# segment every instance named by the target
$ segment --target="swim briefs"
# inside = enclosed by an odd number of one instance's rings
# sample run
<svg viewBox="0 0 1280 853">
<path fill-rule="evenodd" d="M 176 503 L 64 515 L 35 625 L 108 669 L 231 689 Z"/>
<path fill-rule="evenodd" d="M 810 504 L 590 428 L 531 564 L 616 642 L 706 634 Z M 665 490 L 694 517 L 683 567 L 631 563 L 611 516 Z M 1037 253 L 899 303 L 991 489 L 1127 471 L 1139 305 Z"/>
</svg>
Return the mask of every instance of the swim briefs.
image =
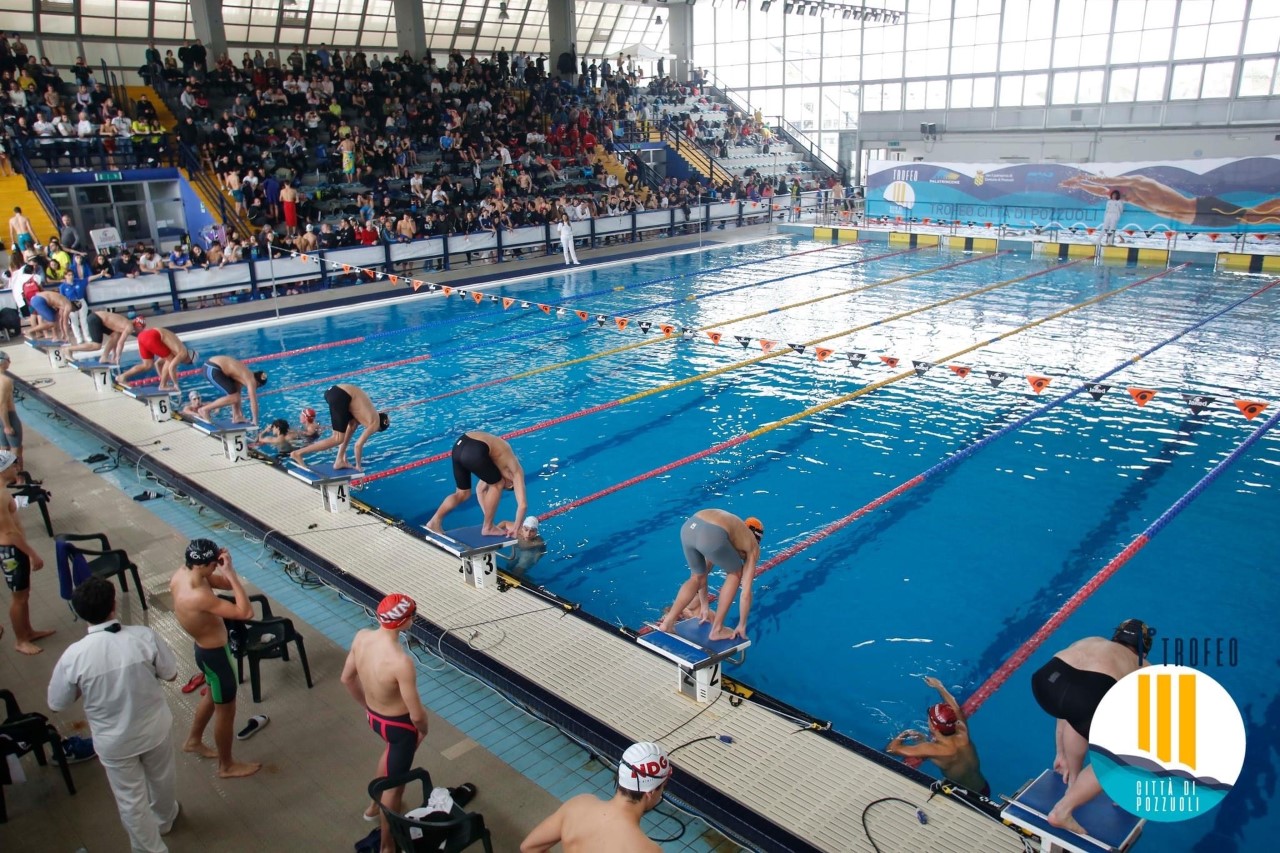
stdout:
<svg viewBox="0 0 1280 853">
<path fill-rule="evenodd" d="M 30 306 L 41 318 L 47 322 L 51 322 L 55 321 L 57 317 L 57 313 L 41 294 L 36 294 L 30 301 Z"/>
<path fill-rule="evenodd" d="M 9 435 L 0 430 L 0 447 L 6 447 L 15 451 L 21 449 L 23 442 L 23 425 L 16 411 L 10 411 L 8 417 L 10 425 L 13 430 L 13 434 Z"/>
<path fill-rule="evenodd" d="M 743 567 L 743 559 L 731 543 L 728 532 L 718 525 L 694 516 L 688 519 L 681 529 L 681 543 L 688 566 L 692 572 L 700 574 L 707 573 L 707 562 L 719 567 L 728 573 L 740 573 Z"/>
<path fill-rule="evenodd" d="M 6 585 L 13 592 L 20 592 L 29 589 L 30 583 L 30 560 L 27 554 L 13 545 L 0 545 L 0 570 L 3 574 Z"/>
<path fill-rule="evenodd" d="M 486 483 L 492 485 L 502 481 L 503 476 L 491 457 L 489 447 L 485 442 L 463 434 L 456 442 L 451 454 L 453 471 L 456 487 L 460 490 L 469 490 L 472 486 L 471 475 L 474 474 Z"/>
<path fill-rule="evenodd" d="M 214 704 L 227 704 L 235 701 L 238 681 L 229 644 L 215 649 L 206 649 L 195 644 L 195 660 L 200 669 L 204 673 L 210 696 Z"/>
<path fill-rule="evenodd" d="M 143 360 L 151 360 L 157 358 L 168 358 L 173 354 L 164 343 L 159 330 L 149 328 L 143 330 L 137 334 L 139 353 Z"/>
<path fill-rule="evenodd" d="M 393 716 L 384 716 L 367 709 L 368 722 L 372 730 L 376 733 L 388 744 L 384 754 L 387 776 L 394 776 L 406 773 L 411 769 L 419 740 L 418 733 L 408 714 Z"/>
<path fill-rule="evenodd" d="M 332 427 L 335 433 L 345 433 L 353 420 L 351 412 L 351 395 L 336 384 L 325 392 L 324 398 L 329 407 L 329 411 Z"/>
<path fill-rule="evenodd" d="M 239 382 L 226 375 L 218 365 L 210 361 L 205 366 L 206 378 L 217 387 L 227 394 L 235 394 L 241 391 L 242 387 Z"/>
<path fill-rule="evenodd" d="M 105 334 L 105 327 L 103 322 L 99 316 L 94 312 L 90 312 L 86 321 L 86 329 L 92 342 L 102 344 Z"/>
<path fill-rule="evenodd" d="M 1116 682 L 1111 676 L 1101 673 L 1076 669 L 1055 656 L 1032 676 L 1031 683 L 1033 694 L 1043 710 L 1054 718 L 1065 720 L 1074 730 L 1087 739 L 1093 716 L 1102 699 Z"/>
</svg>

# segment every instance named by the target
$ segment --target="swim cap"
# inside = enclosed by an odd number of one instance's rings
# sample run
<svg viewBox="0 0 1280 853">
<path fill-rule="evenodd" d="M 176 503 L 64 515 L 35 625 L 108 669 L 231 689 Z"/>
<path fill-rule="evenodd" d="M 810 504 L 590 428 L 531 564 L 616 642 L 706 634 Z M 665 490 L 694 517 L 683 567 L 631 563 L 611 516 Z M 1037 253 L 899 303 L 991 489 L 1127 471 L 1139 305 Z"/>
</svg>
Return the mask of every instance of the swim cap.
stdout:
<svg viewBox="0 0 1280 853">
<path fill-rule="evenodd" d="M 188 395 L 188 400 L 190 404 L 198 405 L 203 401 L 198 390 L 191 390 Z"/>
<path fill-rule="evenodd" d="M 300 419 L 304 422 L 314 422 L 317 416 L 316 410 L 312 408 L 308 407 L 302 409 L 300 413 Z"/>
<path fill-rule="evenodd" d="M 751 530 L 755 537 L 757 542 L 760 542 L 764 533 L 764 527 L 761 521 L 755 517 L 748 517 L 745 521 L 746 526 Z"/>
<path fill-rule="evenodd" d="M 410 596 L 399 593 L 392 593 L 383 598 L 377 609 L 377 619 L 383 628 L 393 630 L 402 628 L 409 624 L 416 612 L 416 603 Z"/>
<path fill-rule="evenodd" d="M 625 790 L 641 792 L 649 792 L 658 788 L 672 775 L 673 769 L 665 752 L 660 745 L 650 742 L 633 743 L 624 753 L 618 768 L 618 785 Z"/>
<path fill-rule="evenodd" d="M 539 527 L 539 519 L 533 515 L 527 515 L 522 523 L 522 527 L 528 528 L 536 531 Z"/>
<path fill-rule="evenodd" d="M 0 471 L 6 470 L 16 462 L 17 460 L 16 454 L 7 449 L 0 449 Z"/>
<path fill-rule="evenodd" d="M 218 558 L 220 549 L 217 544 L 207 538 L 198 538 L 190 541 L 185 552 L 186 566 L 204 565 L 214 562 Z"/>
<path fill-rule="evenodd" d="M 266 386 L 269 377 L 265 371 L 255 371 L 253 375 L 258 387 Z"/>
<path fill-rule="evenodd" d="M 136 316 L 132 318 L 132 324 L 135 331 L 140 331 L 146 327 L 146 322 L 144 318 Z"/>
<path fill-rule="evenodd" d="M 378 432 L 385 431 L 390 426 L 390 418 L 388 412 L 379 412 L 379 425 Z"/>
<path fill-rule="evenodd" d="M 1153 638 L 1156 631 L 1138 619 L 1127 619 L 1118 626 L 1113 634 L 1112 641 L 1130 648 L 1137 654 L 1140 663 L 1144 662 L 1152 646 Z"/>
<path fill-rule="evenodd" d="M 928 710 L 929 723 L 942 734 L 951 735 L 955 733 L 958 717 L 955 710 L 949 705 L 945 703 L 938 703 L 931 706 Z"/>
</svg>

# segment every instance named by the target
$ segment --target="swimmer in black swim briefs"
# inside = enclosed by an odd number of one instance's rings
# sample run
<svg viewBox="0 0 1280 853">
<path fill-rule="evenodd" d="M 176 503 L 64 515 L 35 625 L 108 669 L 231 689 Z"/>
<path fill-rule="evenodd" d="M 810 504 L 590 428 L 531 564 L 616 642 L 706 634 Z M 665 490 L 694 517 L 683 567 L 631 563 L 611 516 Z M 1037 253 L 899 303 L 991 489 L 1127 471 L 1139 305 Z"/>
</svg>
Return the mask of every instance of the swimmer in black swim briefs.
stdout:
<svg viewBox="0 0 1280 853">
<path fill-rule="evenodd" d="M 483 512 L 482 535 L 491 536 L 514 534 L 523 523 L 528 511 L 525 477 L 522 465 L 505 439 L 479 430 L 466 432 L 457 439 L 452 451 L 452 460 L 455 491 L 446 497 L 426 526 L 428 530 L 443 534 L 443 520 L 448 513 L 470 498 L 472 490 L 472 475 L 478 476 L 480 483 L 476 490 L 477 500 Z M 503 490 L 513 490 L 517 501 L 517 510 L 513 522 L 494 523 Z"/>
<path fill-rule="evenodd" d="M 358 471 L 363 467 L 363 447 L 372 434 L 386 430 L 390 423 L 389 414 L 377 411 L 367 394 L 357 386 L 348 384 L 340 384 L 330 387 L 323 395 L 329 409 L 332 432 L 327 438 L 317 441 L 290 454 L 291 461 L 300 466 L 305 466 L 304 455 L 337 446 L 338 450 L 333 466 L 335 470 L 352 467 L 346 457 L 347 447 L 358 428 L 364 426 L 364 431 L 354 444 L 354 466 Z"/>
<path fill-rule="evenodd" d="M 195 661 L 205 677 L 210 697 L 215 705 L 234 703 L 236 699 L 238 680 L 229 645 L 213 649 L 206 649 L 195 644 Z"/>
<path fill-rule="evenodd" d="M 451 456 L 454 480 L 457 488 L 461 490 L 470 490 L 472 485 L 471 478 L 473 474 L 489 485 L 498 484 L 504 478 L 491 457 L 488 444 L 464 434 L 456 440 Z"/>
</svg>

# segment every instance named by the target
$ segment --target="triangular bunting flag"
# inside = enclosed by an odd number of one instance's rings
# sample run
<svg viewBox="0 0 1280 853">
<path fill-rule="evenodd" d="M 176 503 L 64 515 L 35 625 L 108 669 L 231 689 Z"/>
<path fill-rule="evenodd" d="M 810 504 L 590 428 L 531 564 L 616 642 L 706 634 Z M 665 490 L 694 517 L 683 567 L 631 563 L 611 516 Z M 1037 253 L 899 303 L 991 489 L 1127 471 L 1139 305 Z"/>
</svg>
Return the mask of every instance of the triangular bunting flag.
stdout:
<svg viewBox="0 0 1280 853">
<path fill-rule="evenodd" d="M 605 315 L 597 315 L 596 320 L 598 326 L 603 327 L 609 318 Z"/>
<path fill-rule="evenodd" d="M 647 334 L 650 330 L 652 326 L 651 321 L 643 320 L 638 323 L 638 324 L 642 332 Z"/>
<path fill-rule="evenodd" d="M 521 309 L 529 309 L 533 307 L 532 303 L 526 301 L 522 301 L 520 305 Z"/>
<path fill-rule="evenodd" d="M 949 369 L 957 376 L 962 379 L 966 379 L 971 372 L 971 368 L 957 365 L 948 365 Z"/>
<path fill-rule="evenodd" d="M 351 265 L 347 264 L 342 264 L 341 267 L 345 275 L 346 274 L 350 274 L 352 270 Z"/>
<path fill-rule="evenodd" d="M 1251 420 L 1267 408 L 1268 403 L 1260 401 L 1236 400 L 1234 402 L 1236 406 L 1246 418 L 1247 420 Z"/>
<path fill-rule="evenodd" d="M 582 310 L 576 310 L 575 312 L 579 319 L 585 322 L 589 320 L 590 318 L 589 312 Z"/>
<path fill-rule="evenodd" d="M 858 367 L 866 357 L 866 353 L 856 352 L 848 352 L 846 355 L 851 367 Z"/>
<path fill-rule="evenodd" d="M 453 292 L 453 288 L 446 286 L 441 286 L 441 290 L 446 297 L 450 297 Z"/>
<path fill-rule="evenodd" d="M 671 324 L 667 324 L 665 323 L 660 325 L 660 328 L 664 335 L 665 336 L 670 336 L 674 333 L 675 327 Z"/>
<path fill-rule="evenodd" d="M 819 347 L 815 349 L 815 354 L 819 362 L 823 362 L 827 358 L 831 356 L 834 352 L 833 350 Z"/>
<path fill-rule="evenodd" d="M 986 370 L 987 378 L 993 387 L 997 387 L 1010 376 L 1007 372 L 992 370 Z"/>
<path fill-rule="evenodd" d="M 563 317 L 567 316 L 568 312 L 564 307 L 558 308 L 556 313 L 557 317 Z"/>
<path fill-rule="evenodd" d="M 460 298 L 465 298 L 470 294 L 467 290 L 459 289 L 456 291 Z"/>
<path fill-rule="evenodd" d="M 1127 389 L 1129 394 L 1140 407 L 1144 407 L 1152 399 L 1156 396 L 1156 391 L 1151 389 L 1134 388 L 1132 387 Z"/>
<path fill-rule="evenodd" d="M 896 368 L 899 363 L 900 359 L 896 357 L 882 355 L 878 357 L 882 362 L 891 368 Z"/>
<path fill-rule="evenodd" d="M 508 297 L 502 297 L 502 303 L 504 310 L 509 309 L 515 302 L 514 298 Z"/>
<path fill-rule="evenodd" d="M 488 297 L 491 302 L 496 302 L 500 301 L 499 297 L 496 295 L 491 295 Z"/>
<path fill-rule="evenodd" d="M 722 337 L 722 332 L 710 331 L 706 333 L 708 337 L 713 343 L 718 345 L 721 341 Z"/>
<path fill-rule="evenodd" d="M 913 360 L 912 364 L 918 377 L 922 376 L 933 366 L 933 362 Z"/>
<path fill-rule="evenodd" d="M 1085 389 L 1092 397 L 1096 401 L 1100 400 L 1112 387 L 1109 385 L 1098 383 L 1089 383 L 1085 385 Z"/>
<path fill-rule="evenodd" d="M 1215 398 L 1211 396 L 1182 393 L 1184 400 L 1194 415 L 1198 415 L 1213 404 Z"/>
<path fill-rule="evenodd" d="M 299 260 L 305 263 L 311 261 L 310 257 L 306 254 L 299 254 L 298 257 Z"/>
<path fill-rule="evenodd" d="M 795 353 L 800 354 L 804 354 L 807 345 L 790 343 L 788 345 Z"/>
<path fill-rule="evenodd" d="M 748 347 L 751 341 L 750 337 L 739 336 L 735 336 L 735 339 L 744 349 Z"/>
<path fill-rule="evenodd" d="M 759 343 L 764 353 L 769 353 L 778 342 L 764 339 L 760 339 Z"/>
<path fill-rule="evenodd" d="M 619 330 L 625 330 L 630 321 L 629 318 L 622 317 L 618 317 L 614 319 L 616 325 Z"/>
<path fill-rule="evenodd" d="M 480 304 L 484 298 L 484 294 L 477 292 L 472 292 L 471 295 L 473 299 L 476 304 Z"/>
<path fill-rule="evenodd" d="M 387 278 L 392 284 L 398 284 L 398 276 L 394 275 L 388 275 Z"/>
<path fill-rule="evenodd" d="M 538 303 L 537 307 L 544 313 L 550 315 L 550 305 Z"/>
<path fill-rule="evenodd" d="M 1038 394 L 1048 387 L 1052 380 L 1048 377 L 1033 375 L 1028 375 L 1026 378 L 1034 392 Z"/>
<path fill-rule="evenodd" d="M 413 280 L 411 286 L 415 292 L 419 291 L 427 283 L 419 280 Z"/>
</svg>

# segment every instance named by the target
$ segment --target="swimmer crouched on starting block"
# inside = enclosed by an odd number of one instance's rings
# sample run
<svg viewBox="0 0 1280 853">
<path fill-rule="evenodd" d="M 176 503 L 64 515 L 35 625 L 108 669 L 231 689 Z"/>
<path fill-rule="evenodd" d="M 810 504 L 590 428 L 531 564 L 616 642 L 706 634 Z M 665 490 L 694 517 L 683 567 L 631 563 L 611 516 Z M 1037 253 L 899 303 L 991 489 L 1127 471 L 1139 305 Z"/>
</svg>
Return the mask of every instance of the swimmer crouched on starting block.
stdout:
<svg viewBox="0 0 1280 853">
<path fill-rule="evenodd" d="M 362 457 L 364 445 L 373 433 L 385 431 L 390 425 L 389 414 L 377 411 L 367 394 L 357 386 L 349 384 L 339 384 L 333 386 L 325 392 L 324 398 L 329 407 L 332 431 L 329 437 L 306 446 L 290 454 L 290 459 L 299 466 L 306 467 L 303 456 L 337 446 L 338 450 L 333 467 L 337 470 L 352 467 L 346 456 L 347 447 L 357 428 L 362 425 L 366 429 L 354 445 L 354 468 L 362 471 Z"/>
<path fill-rule="evenodd" d="M 120 374 L 117 380 L 121 385 L 126 385 L 130 377 L 154 368 L 159 378 L 157 390 L 179 390 L 176 373 L 178 364 L 193 364 L 199 353 L 187 348 L 175 333 L 165 328 L 145 328 L 137 334 L 139 351 L 142 361 Z"/>
<path fill-rule="evenodd" d="M 248 392 L 251 416 L 249 423 L 258 424 L 259 411 L 257 390 L 267 384 L 268 376 L 264 371 L 252 371 L 240 360 L 228 355 L 211 356 L 205 363 L 206 378 L 216 387 L 223 392 L 223 396 L 199 407 L 196 416 L 208 422 L 219 409 L 231 406 L 231 423 L 246 423 L 241 407 L 243 390 Z"/>
<path fill-rule="evenodd" d="M 435 533 L 444 534 L 443 523 L 445 516 L 471 496 L 473 474 L 481 480 L 476 492 L 478 501 L 484 513 L 481 534 L 487 536 L 496 536 L 519 531 L 523 525 L 528 510 L 525 477 L 523 468 L 508 442 L 499 437 L 486 432 L 476 430 L 467 432 L 458 438 L 452 450 L 452 465 L 456 489 L 454 493 L 446 497 L 426 527 Z M 517 510 L 513 521 L 493 524 L 503 490 L 512 490 L 517 500 Z"/>
<path fill-rule="evenodd" d="M 130 335 L 147 328 L 143 317 L 129 317 L 106 310 L 90 311 L 85 323 L 89 340 L 61 348 L 64 361 L 71 361 L 73 353 L 98 351 L 97 359 L 105 363 L 117 363 Z"/>
<path fill-rule="evenodd" d="M 746 628 L 752 601 L 752 586 L 760 554 L 760 544 L 764 531 L 763 522 L 751 516 L 744 521 L 731 513 L 718 509 L 703 509 L 688 519 L 681 530 L 681 542 L 691 574 L 681 587 L 672 606 L 658 626 L 660 631 L 671 632 L 680 619 L 696 615 L 704 622 L 710 620 L 707 584 L 711 567 L 718 566 L 726 572 L 726 579 L 721 589 L 709 640 L 716 641 L 739 638 L 747 639 Z M 738 626 L 732 630 L 725 629 L 724 623 L 739 588 L 742 592 Z M 698 604 L 696 613 L 685 613 L 696 597 Z"/>
</svg>

